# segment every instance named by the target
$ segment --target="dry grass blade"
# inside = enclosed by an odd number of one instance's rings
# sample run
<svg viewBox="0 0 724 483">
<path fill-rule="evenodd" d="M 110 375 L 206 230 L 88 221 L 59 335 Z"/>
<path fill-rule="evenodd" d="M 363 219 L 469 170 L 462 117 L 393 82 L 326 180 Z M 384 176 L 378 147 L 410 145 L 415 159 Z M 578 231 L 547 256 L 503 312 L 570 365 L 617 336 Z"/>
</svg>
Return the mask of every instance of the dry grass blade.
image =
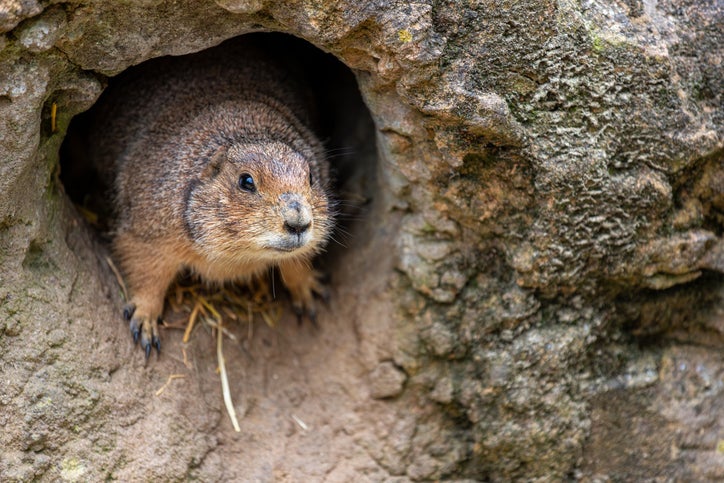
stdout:
<svg viewBox="0 0 724 483">
<path fill-rule="evenodd" d="M 276 325 L 276 320 L 273 318 L 271 316 L 268 312 L 261 312 L 261 315 L 266 324 L 273 329 Z"/>
<path fill-rule="evenodd" d="M 240 433 L 240 428 L 232 401 L 229 386 L 222 349 L 223 331 L 218 329 L 217 334 L 217 355 L 221 379 L 223 396 L 225 405 L 235 431 Z"/>
<path fill-rule="evenodd" d="M 210 312 L 214 319 L 221 321 L 221 316 L 219 313 L 211 303 L 203 296 L 199 295 L 198 297 L 198 301 Z"/>
<path fill-rule="evenodd" d="M 110 257 L 106 256 L 105 258 L 109 266 L 113 272 L 122 291 L 124 302 L 128 302 L 129 301 L 127 289 L 123 279 L 119 271 L 113 262 Z"/>
<path fill-rule="evenodd" d="M 187 279 L 178 283 L 168 294 L 167 301 L 170 308 L 177 313 L 185 312 L 188 316 L 184 333 L 183 342 L 188 343 L 195 325 L 200 320 L 207 326 L 216 331 L 218 368 L 221 381 L 224 403 L 235 431 L 240 432 L 240 428 L 231 396 L 229 383 L 226 369 L 222 343 L 224 336 L 236 341 L 237 337 L 223 326 L 223 319 L 241 321 L 245 318 L 248 325 L 248 337 L 252 339 L 254 318 L 257 313 L 268 326 L 275 327 L 282 314 L 282 308 L 275 304 L 269 290 L 269 286 L 265 282 L 257 280 L 246 286 L 232 284 L 214 288 L 204 285 L 197 279 Z M 191 368 L 185 349 L 182 348 L 185 367 Z M 307 426 L 301 421 L 296 423 L 303 427 Z M 162 392 L 168 383 L 158 391 Z"/>
<path fill-rule="evenodd" d="M 188 359 L 186 348 L 182 347 L 183 362 L 184 366 L 188 369 L 192 369 L 192 366 Z"/>
<path fill-rule="evenodd" d="M 183 343 L 188 343 L 190 336 L 191 332 L 193 328 L 201 306 L 197 301 L 189 317 L 188 323 L 184 333 Z"/>
<path fill-rule="evenodd" d="M 231 319 L 235 321 L 238 320 L 238 317 L 236 313 L 231 310 L 228 306 L 223 306 L 221 307 L 225 314 Z"/>
<path fill-rule="evenodd" d="M 58 131 L 57 126 L 57 110 L 58 106 L 56 102 L 53 102 L 51 106 L 51 131 L 52 133 L 56 133 Z"/>
<path fill-rule="evenodd" d="M 275 327 L 282 314 L 282 308 L 275 304 L 269 290 L 269 284 L 260 280 L 251 281 L 247 286 L 232 284 L 214 288 L 206 286 L 197 279 L 192 279 L 179 282 L 169 293 L 167 300 L 168 306 L 176 313 L 184 313 L 189 314 L 186 319 L 184 342 L 188 342 L 193 325 L 200 320 L 208 321 L 213 328 L 214 322 L 224 318 L 228 320 L 241 321 L 246 317 L 248 323 L 252 323 L 254 317 L 258 314 L 268 326 Z"/>
<path fill-rule="evenodd" d="M 99 215 L 83 206 L 76 204 L 75 206 L 77 210 L 83 217 L 87 221 L 92 225 L 98 226 L 99 222 Z"/>
<path fill-rule="evenodd" d="M 225 336 L 234 341 L 238 340 L 236 336 L 225 327 L 221 324 L 221 320 L 219 319 L 203 318 L 204 322 L 213 329 L 219 330 L 223 332 Z"/>
<path fill-rule="evenodd" d="M 303 421 L 300 418 L 293 414 L 291 414 L 291 417 L 294 421 L 302 430 L 307 431 L 309 430 L 309 426 Z"/>
<path fill-rule="evenodd" d="M 177 379 L 181 379 L 185 378 L 185 375 L 179 374 L 170 374 L 166 382 L 161 388 L 157 390 L 155 394 L 156 396 L 160 396 L 170 384 L 172 380 Z"/>
</svg>

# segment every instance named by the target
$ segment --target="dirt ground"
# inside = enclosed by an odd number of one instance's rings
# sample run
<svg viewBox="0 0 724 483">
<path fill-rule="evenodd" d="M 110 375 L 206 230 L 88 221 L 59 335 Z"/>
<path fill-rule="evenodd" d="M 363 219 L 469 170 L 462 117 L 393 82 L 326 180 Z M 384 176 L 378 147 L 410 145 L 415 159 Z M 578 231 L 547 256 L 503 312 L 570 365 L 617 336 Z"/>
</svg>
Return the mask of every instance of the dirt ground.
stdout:
<svg viewBox="0 0 724 483">
<path fill-rule="evenodd" d="M 127 429 L 139 438 L 124 438 L 128 445 L 126 456 L 130 461 L 110 475 L 121 480 L 138 478 L 135 468 L 157 468 L 157 477 L 169 477 L 169 470 L 191 454 L 192 477 L 207 481 L 299 481 L 300 476 L 315 481 L 382 481 L 391 475 L 365 450 L 365 443 L 376 439 L 396 421 L 397 405 L 394 400 L 373 399 L 370 395 L 370 374 L 379 363 L 391 359 L 392 348 L 376 334 L 388 333 L 387 320 L 375 316 L 386 312 L 385 283 L 375 276 L 357 277 L 360 272 L 389 271 L 389 261 L 376 255 L 374 264 L 365 263 L 365 247 L 354 247 L 355 258 L 336 255 L 331 300 L 320 312 L 316 326 L 307 320 L 300 325 L 290 310 L 285 294 L 278 294 L 273 310 L 283 311 L 277 326 L 271 327 L 257 314 L 253 325 L 225 317 L 224 327 L 231 334 L 223 339 L 223 351 L 232 400 L 238 416 L 240 431 L 236 432 L 224 405 L 218 368 L 216 331 L 202 321 L 196 325 L 187 344 L 182 341 L 186 315 L 167 310 L 166 322 L 168 326 L 161 332 L 163 347 L 160 356 L 153 354 L 146 365 L 140 347 L 133 348 L 130 334 L 121 336 L 122 353 L 126 361 L 110 376 L 137 386 L 129 390 L 128 412 L 138 414 L 140 403 L 145 416 Z M 193 450 L 168 447 L 163 435 L 177 425 L 187 428 Z M 152 451 L 134 451 L 135 442 L 150 437 Z M 359 293 L 372 294 L 360 301 Z M 369 284 L 376 286 L 360 286 L 356 280 Z"/>
</svg>

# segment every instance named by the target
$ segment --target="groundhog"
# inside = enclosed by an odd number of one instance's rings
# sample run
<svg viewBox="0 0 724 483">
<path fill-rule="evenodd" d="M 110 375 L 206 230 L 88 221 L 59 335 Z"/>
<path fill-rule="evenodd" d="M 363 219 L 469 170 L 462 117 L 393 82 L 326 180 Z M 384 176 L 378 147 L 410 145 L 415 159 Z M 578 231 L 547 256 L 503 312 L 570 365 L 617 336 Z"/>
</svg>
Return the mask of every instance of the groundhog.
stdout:
<svg viewBox="0 0 724 483">
<path fill-rule="evenodd" d="M 147 358 L 152 346 L 161 352 L 157 322 L 162 313 L 166 291 L 182 270 L 188 270 L 213 283 L 247 279 L 276 266 L 297 314 L 315 315 L 314 296 L 322 291 L 318 273 L 312 267 L 310 259 L 324 247 L 333 225 L 332 203 L 328 194 L 329 168 L 321 143 L 309 127 L 308 92 L 285 68 L 251 45 L 239 44 L 189 56 L 156 60 L 152 65 L 134 69 L 112 82 L 100 103 L 91 138 L 91 157 L 105 183 L 112 187 L 113 222 L 112 226 L 113 252 L 129 289 L 130 302 L 124 310 L 134 341 L 140 340 Z"/>
</svg>

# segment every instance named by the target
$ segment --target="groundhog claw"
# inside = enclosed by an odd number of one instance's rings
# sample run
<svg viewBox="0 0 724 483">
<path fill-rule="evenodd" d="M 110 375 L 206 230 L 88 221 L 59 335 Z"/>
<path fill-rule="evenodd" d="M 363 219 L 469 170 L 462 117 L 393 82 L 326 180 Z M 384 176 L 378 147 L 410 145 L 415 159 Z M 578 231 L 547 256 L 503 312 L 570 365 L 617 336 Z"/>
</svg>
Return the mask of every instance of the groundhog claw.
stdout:
<svg viewBox="0 0 724 483">
<path fill-rule="evenodd" d="M 297 318 L 298 325 L 301 325 L 303 321 L 304 311 L 303 307 L 300 305 L 294 304 L 293 303 L 292 308 Z"/>
<path fill-rule="evenodd" d="M 153 346 L 160 347 L 160 342 L 158 341 L 157 330 L 157 324 L 154 319 L 149 325 L 151 325 L 151 327 L 144 326 L 141 335 L 141 345 L 144 350 L 146 359 L 148 359 L 150 355 Z"/>
<path fill-rule="evenodd" d="M 317 314 L 316 299 L 321 299 L 326 303 L 329 299 L 329 292 L 328 288 L 319 283 L 315 274 L 311 279 L 311 283 L 302 287 L 298 287 L 297 290 L 290 290 L 292 297 L 292 308 L 300 325 L 305 317 L 316 327 L 317 325 Z"/>
<path fill-rule="evenodd" d="M 137 343 L 140 336 L 141 331 L 141 327 L 139 324 L 139 320 L 136 318 L 132 318 L 129 322 L 129 327 L 135 344 Z"/>
<path fill-rule="evenodd" d="M 328 286 L 324 285 L 321 285 L 319 293 L 318 291 L 319 296 L 324 304 L 328 306 L 331 300 L 331 291 Z"/>
<path fill-rule="evenodd" d="M 158 354 L 160 354 L 161 344 L 160 342 L 160 338 L 156 336 L 155 335 L 152 339 L 152 344 L 156 349 Z"/>
<path fill-rule="evenodd" d="M 311 309 L 307 314 L 308 317 L 310 321 L 314 327 L 318 327 L 317 321 L 317 317 L 316 310 Z"/>
<path fill-rule="evenodd" d="M 156 348 L 158 353 L 160 353 L 160 339 L 158 333 L 157 318 L 150 316 L 145 316 L 136 310 L 130 318 L 129 327 L 135 344 L 138 344 L 139 338 L 147 360 L 150 355 L 152 347 Z M 127 312 L 124 308 L 124 317 Z"/>
<path fill-rule="evenodd" d="M 297 318 L 298 325 L 301 325 L 305 316 L 309 319 L 313 326 L 317 327 L 317 314 L 316 310 L 313 305 L 309 303 L 305 305 L 301 301 L 297 301 L 292 304 L 293 310 Z"/>
<path fill-rule="evenodd" d="M 135 311 L 135 305 L 131 303 L 124 305 L 123 312 L 123 316 L 126 321 L 130 321 Z"/>
</svg>

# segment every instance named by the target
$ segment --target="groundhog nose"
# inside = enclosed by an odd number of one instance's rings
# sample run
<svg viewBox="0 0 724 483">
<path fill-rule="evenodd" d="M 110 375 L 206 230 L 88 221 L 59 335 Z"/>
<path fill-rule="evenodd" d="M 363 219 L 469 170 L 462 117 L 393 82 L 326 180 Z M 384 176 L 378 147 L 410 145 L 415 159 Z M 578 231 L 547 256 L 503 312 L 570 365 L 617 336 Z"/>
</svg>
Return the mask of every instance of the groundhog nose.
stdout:
<svg viewBox="0 0 724 483">
<path fill-rule="evenodd" d="M 287 193 L 281 196 L 284 203 L 282 211 L 284 222 L 284 229 L 291 234 L 302 234 L 310 228 L 312 220 L 311 212 L 308 206 L 299 195 Z"/>
<path fill-rule="evenodd" d="M 293 222 L 285 221 L 284 227 L 288 233 L 293 234 L 302 234 L 310 227 L 311 223 L 302 224 L 297 222 Z"/>
</svg>

